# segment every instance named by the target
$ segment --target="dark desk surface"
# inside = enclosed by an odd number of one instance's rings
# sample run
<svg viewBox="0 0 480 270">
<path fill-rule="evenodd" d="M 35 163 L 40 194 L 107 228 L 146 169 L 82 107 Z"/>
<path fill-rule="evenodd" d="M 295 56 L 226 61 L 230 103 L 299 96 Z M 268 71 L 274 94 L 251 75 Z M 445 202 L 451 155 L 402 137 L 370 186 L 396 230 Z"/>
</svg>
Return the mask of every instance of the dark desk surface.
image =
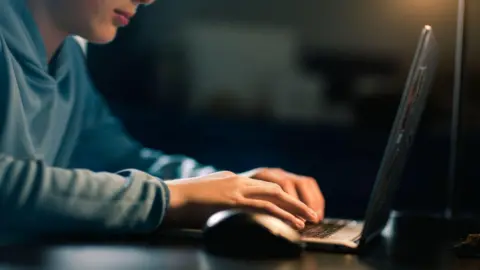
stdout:
<svg viewBox="0 0 480 270">
<path fill-rule="evenodd" d="M 274 269 L 278 270 L 301 269 L 313 270 L 318 269 L 380 269 L 384 270 L 393 269 L 445 269 L 480 270 L 480 259 L 461 259 L 456 257 L 451 250 L 452 243 L 456 241 L 459 236 L 467 232 L 474 233 L 478 224 L 453 223 L 434 218 L 407 216 L 393 218 L 383 237 L 371 253 L 363 257 L 314 251 L 307 251 L 298 259 L 262 261 L 246 261 L 215 257 L 205 253 L 199 241 L 183 239 L 166 239 L 150 241 L 143 239 L 111 241 L 107 242 L 89 241 L 61 243 L 42 245 L 13 245 L 0 247 L 0 269 L 15 269 L 97 269 L 197 269 L 208 270 L 225 269 L 229 270 L 240 269 Z"/>
</svg>

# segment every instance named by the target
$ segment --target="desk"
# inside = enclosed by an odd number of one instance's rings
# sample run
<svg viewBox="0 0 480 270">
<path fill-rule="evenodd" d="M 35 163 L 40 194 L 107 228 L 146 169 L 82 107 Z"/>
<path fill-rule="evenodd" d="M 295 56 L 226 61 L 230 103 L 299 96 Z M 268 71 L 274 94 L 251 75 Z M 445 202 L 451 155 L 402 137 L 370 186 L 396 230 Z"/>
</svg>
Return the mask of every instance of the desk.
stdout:
<svg viewBox="0 0 480 270">
<path fill-rule="evenodd" d="M 301 258 L 297 259 L 262 261 L 242 261 L 216 257 L 207 254 L 203 251 L 199 242 L 185 239 L 166 239 L 150 241 L 143 239 L 108 241 L 104 242 L 84 241 L 76 241 L 39 245 L 19 245 L 5 246 L 0 249 L 0 269 L 7 269 L 81 269 L 190 269 L 213 270 L 257 269 L 296 270 L 335 269 L 339 270 L 350 269 L 403 269 L 414 270 L 419 269 L 480 270 L 480 260 L 466 259 L 460 259 L 454 256 L 449 249 L 453 239 L 467 231 L 476 230 L 469 224 L 457 224 L 453 225 L 438 219 L 418 216 L 400 216 L 392 219 L 389 226 L 391 237 L 383 237 L 370 254 L 364 257 L 360 257 L 353 255 L 337 254 L 309 251 L 305 252 Z"/>
</svg>

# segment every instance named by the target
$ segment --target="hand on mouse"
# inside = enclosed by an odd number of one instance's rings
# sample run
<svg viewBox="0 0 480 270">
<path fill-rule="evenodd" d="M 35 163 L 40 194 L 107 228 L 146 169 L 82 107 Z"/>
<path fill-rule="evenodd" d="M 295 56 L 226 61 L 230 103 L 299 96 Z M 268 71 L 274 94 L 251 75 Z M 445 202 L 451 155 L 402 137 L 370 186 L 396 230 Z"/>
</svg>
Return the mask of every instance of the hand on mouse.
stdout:
<svg viewBox="0 0 480 270">
<path fill-rule="evenodd" d="M 164 225 L 169 226 L 192 227 L 202 226 L 211 215 L 218 211 L 234 208 L 249 209 L 268 213 L 281 219 L 292 225 L 294 228 L 301 229 L 306 225 L 304 220 L 313 221 L 318 220 L 317 214 L 305 204 L 286 192 L 277 184 L 260 180 L 253 179 L 235 174 L 231 172 L 219 172 L 204 176 L 170 181 L 166 181 L 170 191 L 170 205 L 164 220 Z"/>
<path fill-rule="evenodd" d="M 283 190 L 292 196 L 300 200 L 308 206 L 317 212 L 318 218 L 315 222 L 320 222 L 324 217 L 325 200 L 316 180 L 310 177 L 293 174 L 277 168 L 259 168 L 244 174 L 252 177 L 252 178 L 275 183 L 281 186 Z"/>
</svg>

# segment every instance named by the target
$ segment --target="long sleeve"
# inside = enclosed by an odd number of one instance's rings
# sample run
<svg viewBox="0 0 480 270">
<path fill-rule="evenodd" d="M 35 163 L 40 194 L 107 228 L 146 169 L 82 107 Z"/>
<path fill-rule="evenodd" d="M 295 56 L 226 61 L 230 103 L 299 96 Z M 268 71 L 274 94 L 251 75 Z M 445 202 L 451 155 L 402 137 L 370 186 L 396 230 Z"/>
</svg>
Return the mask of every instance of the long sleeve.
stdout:
<svg viewBox="0 0 480 270">
<path fill-rule="evenodd" d="M 118 170 L 118 173 L 95 172 L 83 169 L 65 168 L 75 144 L 83 121 L 79 112 L 84 110 L 84 101 L 81 97 L 82 92 L 76 87 L 78 82 L 83 81 L 81 69 L 77 72 L 74 60 L 77 59 L 70 42 L 65 43 L 64 51 L 70 57 L 60 57 L 64 60 L 57 70 L 57 82 L 47 72 L 46 57 L 40 34 L 30 29 L 35 29 L 33 19 L 27 16 L 26 10 L 16 11 L 24 1 L 11 1 L 0 9 L 0 234 L 17 231 L 24 233 L 100 232 L 147 232 L 155 230 L 162 222 L 169 203 L 169 190 L 165 183 L 155 177 L 136 170 Z"/>
<path fill-rule="evenodd" d="M 40 161 L 18 160 L 8 156 L 0 154 L 0 226 L 1 230 L 35 233 L 108 232 L 149 232 L 155 230 L 162 222 L 169 200 L 169 191 L 165 184 L 152 176 L 136 170 L 124 170 L 117 174 L 105 173 L 96 173 L 86 170 L 71 170 L 49 167 Z"/>
<path fill-rule="evenodd" d="M 143 146 L 129 136 L 120 123 L 111 113 L 108 107 L 101 96 L 92 88 L 87 99 L 87 108 L 85 111 L 85 128 L 78 141 L 70 166 L 77 167 L 87 168 L 98 171 L 108 170 L 109 171 L 116 171 L 125 168 L 133 168 L 144 171 L 163 179 L 168 180 L 205 175 L 217 171 L 213 166 L 204 166 L 193 159 L 182 155 L 168 155 L 160 151 L 142 147 Z"/>
</svg>

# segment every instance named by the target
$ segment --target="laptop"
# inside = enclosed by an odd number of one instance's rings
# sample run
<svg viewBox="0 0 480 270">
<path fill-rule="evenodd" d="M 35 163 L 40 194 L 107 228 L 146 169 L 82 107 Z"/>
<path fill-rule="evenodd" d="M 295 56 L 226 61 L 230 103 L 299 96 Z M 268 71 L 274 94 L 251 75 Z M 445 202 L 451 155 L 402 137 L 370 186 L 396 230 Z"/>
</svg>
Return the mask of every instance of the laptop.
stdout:
<svg viewBox="0 0 480 270">
<path fill-rule="evenodd" d="M 302 241 L 308 249 L 332 249 L 340 251 L 358 251 L 365 247 L 377 237 L 384 229 L 389 219 L 394 196 L 399 185 L 408 155 L 422 116 L 436 70 L 438 58 L 438 49 L 432 28 L 428 25 L 423 27 L 406 83 L 388 141 L 368 204 L 364 221 L 325 218 L 320 224 L 307 224 L 305 228 L 300 231 Z"/>
</svg>

